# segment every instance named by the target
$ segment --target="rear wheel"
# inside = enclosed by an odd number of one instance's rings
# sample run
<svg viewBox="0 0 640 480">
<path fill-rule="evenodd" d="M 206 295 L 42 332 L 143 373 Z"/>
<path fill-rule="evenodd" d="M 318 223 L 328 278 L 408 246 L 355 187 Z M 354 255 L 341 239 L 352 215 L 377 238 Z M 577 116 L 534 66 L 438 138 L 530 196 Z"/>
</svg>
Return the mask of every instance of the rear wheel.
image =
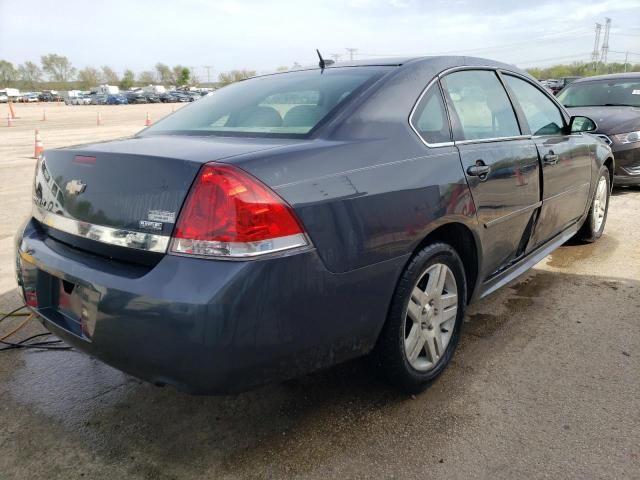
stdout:
<svg viewBox="0 0 640 480">
<path fill-rule="evenodd" d="M 608 211 L 610 196 L 610 178 L 608 169 L 602 166 L 594 194 L 587 218 L 576 236 L 580 240 L 588 242 L 593 242 L 602 236 L 606 221 Z"/>
<path fill-rule="evenodd" d="M 445 243 L 435 243 L 426 247 L 412 259 L 401 278 L 393 298 L 389 314 L 376 348 L 376 359 L 391 383 L 411 393 L 419 392 L 428 386 L 447 366 L 457 345 L 466 302 L 466 281 L 462 261 L 454 249 Z"/>
</svg>

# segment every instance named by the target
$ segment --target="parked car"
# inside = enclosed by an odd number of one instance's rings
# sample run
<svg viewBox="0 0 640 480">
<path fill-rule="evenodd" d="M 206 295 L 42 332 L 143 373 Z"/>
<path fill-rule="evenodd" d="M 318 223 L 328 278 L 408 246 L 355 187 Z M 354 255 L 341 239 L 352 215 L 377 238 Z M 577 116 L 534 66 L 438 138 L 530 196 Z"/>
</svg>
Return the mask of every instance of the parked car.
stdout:
<svg viewBox="0 0 640 480">
<path fill-rule="evenodd" d="M 2 93 L 0 95 L 0 103 L 8 103 L 8 96 L 6 94 Z"/>
<path fill-rule="evenodd" d="M 159 98 L 162 103 L 174 103 L 178 101 L 177 97 L 172 94 L 168 92 L 166 92 L 159 95 Z"/>
<path fill-rule="evenodd" d="M 26 92 L 17 97 L 17 101 L 21 102 L 22 103 L 34 103 L 39 101 L 38 94 L 31 92 Z"/>
<path fill-rule="evenodd" d="M 160 96 L 157 94 L 149 92 L 147 92 L 143 94 L 145 98 L 147 103 L 160 103 Z"/>
<path fill-rule="evenodd" d="M 577 80 L 566 88 L 558 95 L 558 99 L 572 115 L 586 115 L 592 118 L 598 126 L 594 133 L 599 136 L 611 147 L 616 159 L 615 175 L 613 181 L 615 185 L 640 185 L 640 72 L 595 76 Z"/>
<path fill-rule="evenodd" d="M 572 237 L 595 242 L 602 234 L 606 220 L 614 161 L 610 147 L 587 132 L 595 127 L 589 118 L 570 115 L 533 77 L 513 66 L 468 56 L 375 60 L 267 75 L 235 83 L 162 119 L 132 138 L 46 151 L 36 165 L 34 211 L 16 238 L 18 281 L 30 309 L 51 331 L 76 347 L 116 367 L 157 384 L 171 384 L 190 392 L 229 393 L 296 376 L 371 352 L 390 380 L 407 391 L 419 391 L 444 371 L 456 348 L 466 306 L 512 281 Z M 52 178 L 64 197 L 59 212 L 49 211 Z"/>
<path fill-rule="evenodd" d="M 91 97 L 91 102 L 89 102 L 93 105 L 102 105 L 107 104 L 107 96 L 106 94 L 96 93 L 92 93 L 90 97 Z"/>
<path fill-rule="evenodd" d="M 38 97 L 40 101 L 47 102 L 53 102 L 62 101 L 63 99 L 61 95 L 57 93 L 47 92 L 41 92 Z"/>
<path fill-rule="evenodd" d="M 106 96 L 106 101 L 105 103 L 109 105 L 118 105 L 127 104 L 128 102 L 127 98 L 125 95 L 119 94 L 110 94 Z"/>
<path fill-rule="evenodd" d="M 127 101 L 129 104 L 133 104 L 148 103 L 147 99 L 143 93 L 139 92 L 130 91 L 125 94 Z"/>
<path fill-rule="evenodd" d="M 187 95 L 183 92 L 175 91 L 171 91 L 170 93 L 176 100 L 174 101 L 179 102 L 186 103 L 191 102 L 194 100 L 192 96 Z"/>
<path fill-rule="evenodd" d="M 557 80 L 552 84 L 550 86 L 550 88 L 556 96 L 560 91 L 568 85 L 581 78 L 583 78 L 579 76 L 571 76 L 567 77 L 563 77 L 561 80 Z"/>
</svg>

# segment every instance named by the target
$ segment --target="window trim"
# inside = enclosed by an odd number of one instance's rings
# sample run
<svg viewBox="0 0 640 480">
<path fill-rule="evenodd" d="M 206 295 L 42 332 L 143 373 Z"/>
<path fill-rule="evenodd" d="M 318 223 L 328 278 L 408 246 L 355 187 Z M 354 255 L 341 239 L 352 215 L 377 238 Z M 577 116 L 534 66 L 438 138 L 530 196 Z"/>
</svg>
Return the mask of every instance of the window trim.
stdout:
<svg viewBox="0 0 640 480">
<path fill-rule="evenodd" d="M 503 71 L 499 70 L 498 73 L 510 99 L 518 116 L 522 116 L 522 121 L 526 126 L 531 138 L 554 137 L 558 137 L 570 135 L 568 131 L 569 121 L 567 117 L 567 113 L 559 102 L 541 87 L 532 83 L 530 79 L 522 75 L 517 75 L 513 72 L 505 70 Z M 531 131 L 530 125 L 522 107 L 517 97 L 502 75 L 507 76 L 511 76 L 523 81 L 543 94 L 546 98 L 550 99 L 552 104 L 558 109 L 563 122 L 562 133 L 558 134 L 534 135 Z"/>
<path fill-rule="evenodd" d="M 430 148 L 434 148 L 454 146 L 455 144 L 453 140 L 451 120 L 441 86 L 440 87 L 439 77 L 435 76 L 422 91 L 414 105 L 409 115 L 408 119 L 409 125 L 414 132 L 425 145 Z M 444 142 L 430 143 L 426 141 L 414 125 L 414 116 L 424 97 L 435 84 L 440 94 L 449 131 L 450 138 L 450 142 Z"/>
<path fill-rule="evenodd" d="M 520 121 L 519 114 L 500 76 L 500 72 L 498 68 L 489 66 L 474 66 L 466 65 L 454 67 L 446 70 L 437 75 L 439 80 L 443 79 L 450 74 L 460 71 L 489 71 L 494 74 L 498 82 L 505 92 L 517 123 L 520 135 L 514 135 L 498 137 L 475 139 L 454 140 L 454 145 L 462 145 L 502 141 L 509 141 L 532 138 L 530 134 L 524 132 Z M 444 93 L 444 88 L 443 93 L 445 99 L 445 103 L 448 110 L 451 109 L 449 113 L 450 117 L 457 115 L 448 95 Z M 452 120 L 452 135 L 455 132 Z M 455 127 L 462 128 L 459 124 Z"/>
</svg>

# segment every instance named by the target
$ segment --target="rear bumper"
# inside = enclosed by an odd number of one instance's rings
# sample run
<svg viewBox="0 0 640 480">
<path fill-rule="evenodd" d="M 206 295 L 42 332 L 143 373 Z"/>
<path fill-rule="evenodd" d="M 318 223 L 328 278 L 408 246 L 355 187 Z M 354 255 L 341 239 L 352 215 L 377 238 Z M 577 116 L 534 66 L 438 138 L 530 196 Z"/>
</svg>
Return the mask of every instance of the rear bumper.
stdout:
<svg viewBox="0 0 640 480">
<path fill-rule="evenodd" d="M 71 248 L 48 237 L 31 219 L 17 238 L 17 264 L 18 282 L 33 310 L 47 328 L 75 347 L 123 371 L 156 384 L 170 384 L 192 393 L 234 393 L 262 384 L 289 378 L 366 353 L 373 347 L 386 315 L 387 307 L 405 257 L 339 275 L 328 272 L 314 251 L 255 261 L 215 261 L 166 255 L 152 268 L 116 262 Z"/>
</svg>

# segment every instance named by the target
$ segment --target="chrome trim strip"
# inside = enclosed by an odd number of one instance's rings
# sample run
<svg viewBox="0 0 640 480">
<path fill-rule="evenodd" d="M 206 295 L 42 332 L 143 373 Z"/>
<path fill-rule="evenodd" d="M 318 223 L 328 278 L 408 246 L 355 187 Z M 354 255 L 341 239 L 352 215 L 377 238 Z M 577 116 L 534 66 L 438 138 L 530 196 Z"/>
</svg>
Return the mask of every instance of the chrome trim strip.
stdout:
<svg viewBox="0 0 640 480">
<path fill-rule="evenodd" d="M 585 187 L 589 188 L 590 187 L 590 183 L 582 183 L 584 184 L 580 184 L 573 187 L 568 190 L 564 191 L 543 199 L 544 202 L 554 201 L 564 196 L 572 193 Z"/>
<path fill-rule="evenodd" d="M 538 201 L 538 202 L 520 209 L 519 209 L 501 217 L 494 219 L 484 223 L 484 228 L 489 228 L 513 217 L 522 214 L 540 207 L 543 203 L 542 201 Z"/>
<path fill-rule="evenodd" d="M 171 237 L 167 236 L 115 228 L 84 222 L 56 214 L 45 210 L 34 204 L 32 210 L 33 217 L 48 227 L 73 235 L 111 245 L 158 253 L 166 253 Z"/>
<path fill-rule="evenodd" d="M 427 147 L 431 148 L 435 148 L 449 146 L 454 146 L 454 141 L 446 142 L 434 143 L 432 144 L 428 142 L 423 138 L 415 127 L 413 123 L 413 117 L 416 111 L 418 106 L 422 100 L 424 96 L 435 83 L 439 80 L 438 76 L 433 78 L 423 90 L 414 105 L 410 113 L 408 120 L 409 124 L 411 128 L 416 134 L 422 143 L 424 143 Z M 449 125 L 450 135 L 451 133 L 451 126 L 450 122 L 448 118 L 448 112 L 446 112 L 446 104 L 445 107 L 445 113 L 447 116 L 447 121 Z M 441 91 L 439 95 L 442 95 Z M 444 99 L 442 99 L 442 100 L 444 104 Z"/>
<path fill-rule="evenodd" d="M 500 137 L 477 139 L 454 141 L 455 145 L 465 145 L 469 144 L 482 143 L 502 141 L 506 141 L 525 140 L 532 139 L 532 135 L 518 135 L 516 136 Z"/>
<path fill-rule="evenodd" d="M 205 242 L 207 243 L 220 245 L 220 250 L 225 248 L 232 249 L 234 248 L 246 250 L 243 252 L 237 252 L 226 254 L 213 254 L 191 253 L 182 252 L 178 249 L 180 242 L 185 240 L 178 238 L 171 239 L 170 248 L 167 254 L 171 255 L 212 260 L 232 261 L 255 260 L 262 258 L 269 258 L 277 256 L 283 256 L 283 254 L 297 253 L 311 250 L 313 246 L 306 232 L 257 242 L 239 243 L 230 242 L 225 244 L 224 242 Z M 251 248 L 258 248 L 269 242 L 273 244 L 271 249 L 264 251 L 250 251 Z"/>
</svg>

